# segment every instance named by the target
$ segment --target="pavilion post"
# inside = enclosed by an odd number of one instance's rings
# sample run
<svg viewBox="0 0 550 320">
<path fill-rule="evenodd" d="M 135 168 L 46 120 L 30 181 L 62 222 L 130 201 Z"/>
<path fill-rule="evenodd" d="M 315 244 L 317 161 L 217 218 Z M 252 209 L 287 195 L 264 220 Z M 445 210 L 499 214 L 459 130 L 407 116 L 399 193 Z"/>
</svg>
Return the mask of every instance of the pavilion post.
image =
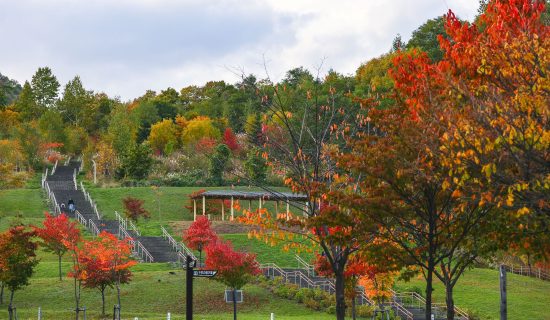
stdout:
<svg viewBox="0 0 550 320">
<path fill-rule="evenodd" d="M 194 217 L 194 221 L 196 221 L 197 210 L 196 199 L 193 199 L 193 209 Z"/>
<path fill-rule="evenodd" d="M 231 200 L 231 210 L 230 208 L 231 216 L 231 221 L 233 221 L 234 217 L 234 198 L 232 195 Z"/>
<path fill-rule="evenodd" d="M 203 196 L 202 199 L 202 215 L 205 215 L 206 210 L 205 209 L 205 196 Z"/>
<path fill-rule="evenodd" d="M 275 202 L 275 213 L 278 214 L 278 210 L 279 202 L 278 200 L 276 201 Z"/>
<path fill-rule="evenodd" d="M 252 200 L 249 200 L 249 211 L 251 211 Z"/>
<path fill-rule="evenodd" d="M 221 209 L 222 221 L 224 221 L 225 211 L 224 205 L 224 201 L 222 198 Z"/>
<path fill-rule="evenodd" d="M 289 220 L 289 211 L 290 213 L 289 207 L 289 203 L 287 199 L 286 204 L 286 219 Z"/>
<path fill-rule="evenodd" d="M 262 199 L 263 198 L 259 197 L 259 209 L 263 208 L 262 207 Z"/>
</svg>

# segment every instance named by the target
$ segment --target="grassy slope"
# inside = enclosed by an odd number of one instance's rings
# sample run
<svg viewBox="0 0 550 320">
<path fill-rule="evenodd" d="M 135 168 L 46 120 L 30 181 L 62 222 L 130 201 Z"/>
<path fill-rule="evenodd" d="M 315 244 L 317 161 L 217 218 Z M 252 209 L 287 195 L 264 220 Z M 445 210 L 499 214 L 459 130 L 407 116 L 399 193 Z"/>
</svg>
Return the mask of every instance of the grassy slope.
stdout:
<svg viewBox="0 0 550 320">
<path fill-rule="evenodd" d="M 499 319 L 499 275 L 497 270 L 485 269 L 473 269 L 466 272 L 456 285 L 454 296 L 455 304 L 464 309 L 472 310 L 483 319 Z M 550 303 L 550 282 L 538 280 L 519 275 L 507 274 L 508 286 L 508 315 L 509 319 L 529 319 L 550 320 L 550 313 L 548 312 Z M 397 284 L 397 291 L 411 291 L 412 286 L 423 289 L 425 288 L 424 279 L 415 279 L 408 283 L 401 282 Z M 436 302 L 445 303 L 445 291 L 443 286 L 438 281 L 435 285 L 434 298 Z"/>
<path fill-rule="evenodd" d="M 36 224 L 40 224 L 44 216 L 44 211 L 48 210 L 46 203 L 41 194 L 40 189 L 14 189 L 12 190 L 0 190 L 0 231 L 5 229 L 11 224 L 9 223 L 18 222 Z"/>
<path fill-rule="evenodd" d="M 135 267 L 132 283 L 122 286 L 122 309 L 124 318 L 155 319 L 165 319 L 167 311 L 172 313 L 172 319 L 184 319 L 185 293 L 185 276 L 183 271 L 172 269 L 169 264 L 142 264 Z M 73 283 L 71 279 L 64 279 L 61 283 L 57 278 L 57 268 L 56 257 L 46 253 L 40 253 L 41 260 L 29 286 L 15 293 L 14 303 L 17 307 L 19 319 L 34 319 L 40 305 L 44 319 L 70 319 L 75 314 L 71 312 L 74 303 L 73 294 Z M 270 313 L 274 312 L 278 319 L 310 319 L 314 317 L 318 319 L 330 319 L 334 317 L 327 314 L 310 310 L 301 305 L 274 297 L 264 289 L 254 285 L 244 287 L 245 303 L 239 305 L 239 319 L 253 319 L 268 318 Z M 204 279 L 196 279 L 194 289 L 194 308 L 197 319 L 232 319 L 232 306 L 223 302 L 223 293 L 225 286 L 212 280 Z M 88 308 L 88 319 L 99 319 L 101 304 L 100 294 L 97 290 L 83 289 L 82 296 L 82 304 Z M 116 300 L 115 290 L 109 288 L 106 300 L 107 313 L 111 313 Z M 7 318 L 6 305 L 0 307 L 0 319 Z M 70 268 L 70 263 L 63 263 L 64 272 Z"/>
</svg>

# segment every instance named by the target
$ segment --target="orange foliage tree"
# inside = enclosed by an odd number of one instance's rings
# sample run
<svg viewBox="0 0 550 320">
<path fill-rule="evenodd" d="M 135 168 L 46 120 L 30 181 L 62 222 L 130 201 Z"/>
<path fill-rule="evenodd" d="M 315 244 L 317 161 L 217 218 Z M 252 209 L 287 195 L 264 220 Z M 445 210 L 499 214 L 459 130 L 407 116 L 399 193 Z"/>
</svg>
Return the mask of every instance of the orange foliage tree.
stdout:
<svg viewBox="0 0 550 320">
<path fill-rule="evenodd" d="M 37 245 L 32 239 L 35 235 L 34 231 L 30 231 L 24 226 L 13 226 L 0 235 L 0 280 L 2 283 L 2 291 L 5 285 L 11 291 L 8 309 L 9 315 L 9 319 L 13 319 L 13 309 L 12 305 L 15 291 L 20 289 L 28 284 L 30 278 L 34 272 L 34 268 L 38 262 L 35 252 Z"/>
<path fill-rule="evenodd" d="M 78 276 L 82 282 L 82 285 L 87 288 L 96 288 L 101 292 L 102 302 L 102 315 L 105 315 L 105 297 L 104 292 L 107 287 L 116 287 L 117 291 L 117 300 L 119 308 L 121 304 L 120 299 L 120 284 L 129 283 L 131 279 L 132 272 L 128 269 L 138 262 L 131 258 L 132 247 L 128 239 L 120 240 L 115 236 L 103 230 L 95 240 L 84 242 L 82 249 L 79 249 L 79 271 Z"/>
<path fill-rule="evenodd" d="M 80 242 L 80 230 L 77 226 L 77 221 L 70 221 L 68 217 L 63 213 L 58 216 L 53 216 L 46 212 L 42 228 L 34 227 L 34 229 L 38 237 L 42 238 L 42 244 L 46 250 L 55 254 L 58 256 L 59 278 L 60 282 L 62 280 L 61 261 L 62 257 L 68 250 L 67 245 L 66 247 L 65 242 L 76 243 Z"/>
<path fill-rule="evenodd" d="M 190 226 L 183 234 L 183 240 L 190 248 L 194 250 L 198 250 L 200 254 L 199 261 L 199 268 L 202 261 L 202 251 L 210 244 L 218 241 L 219 239 L 216 233 L 212 229 L 210 220 L 205 216 L 199 216 Z"/>
</svg>

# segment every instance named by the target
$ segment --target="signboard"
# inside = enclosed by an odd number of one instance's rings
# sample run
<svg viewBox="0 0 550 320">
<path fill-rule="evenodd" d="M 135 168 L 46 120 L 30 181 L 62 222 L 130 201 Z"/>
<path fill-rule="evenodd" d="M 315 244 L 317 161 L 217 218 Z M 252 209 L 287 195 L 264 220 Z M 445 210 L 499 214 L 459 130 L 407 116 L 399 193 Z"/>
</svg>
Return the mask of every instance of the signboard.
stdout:
<svg viewBox="0 0 550 320">
<path fill-rule="evenodd" d="M 235 292 L 235 299 L 237 303 L 242 303 L 244 299 L 243 292 L 242 290 L 237 290 L 233 291 L 233 290 L 226 289 L 225 292 L 225 299 L 226 303 L 233 303 L 233 295 Z"/>
<path fill-rule="evenodd" d="M 214 277 L 217 273 L 219 271 L 215 270 L 193 270 L 193 277 Z"/>
</svg>

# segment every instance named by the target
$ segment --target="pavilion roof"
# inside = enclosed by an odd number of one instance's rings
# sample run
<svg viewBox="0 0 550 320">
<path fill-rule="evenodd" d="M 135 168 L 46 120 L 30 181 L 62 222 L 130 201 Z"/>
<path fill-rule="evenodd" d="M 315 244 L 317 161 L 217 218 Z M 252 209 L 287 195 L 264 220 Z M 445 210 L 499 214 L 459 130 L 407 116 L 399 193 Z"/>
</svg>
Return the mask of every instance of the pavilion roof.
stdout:
<svg viewBox="0 0 550 320">
<path fill-rule="evenodd" d="M 307 196 L 304 194 L 300 194 L 284 192 L 251 191 L 223 190 L 212 190 L 191 196 L 191 198 L 196 199 L 204 197 L 207 199 L 230 199 L 232 198 L 242 200 L 256 200 L 262 197 L 262 200 L 275 201 L 289 201 L 304 202 L 308 200 Z"/>
</svg>

